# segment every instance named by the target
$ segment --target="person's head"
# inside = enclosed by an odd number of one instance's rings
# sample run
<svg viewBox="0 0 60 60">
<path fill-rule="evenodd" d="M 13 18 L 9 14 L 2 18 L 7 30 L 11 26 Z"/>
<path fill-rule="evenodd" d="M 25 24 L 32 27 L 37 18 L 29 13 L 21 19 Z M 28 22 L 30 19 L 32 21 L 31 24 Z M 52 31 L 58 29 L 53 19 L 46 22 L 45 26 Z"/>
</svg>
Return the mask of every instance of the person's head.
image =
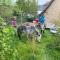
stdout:
<svg viewBox="0 0 60 60">
<path fill-rule="evenodd" d="M 14 16 L 13 19 L 16 20 L 16 16 Z"/>
</svg>

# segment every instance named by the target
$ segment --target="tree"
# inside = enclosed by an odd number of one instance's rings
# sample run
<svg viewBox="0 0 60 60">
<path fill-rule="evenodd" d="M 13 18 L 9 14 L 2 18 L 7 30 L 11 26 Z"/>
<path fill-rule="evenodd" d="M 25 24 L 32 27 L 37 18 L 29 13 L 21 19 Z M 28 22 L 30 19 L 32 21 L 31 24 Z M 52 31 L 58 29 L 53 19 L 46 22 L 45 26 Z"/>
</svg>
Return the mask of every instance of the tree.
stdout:
<svg viewBox="0 0 60 60">
<path fill-rule="evenodd" d="M 36 12 L 37 10 L 37 4 L 36 0 L 17 0 L 17 4 L 19 9 L 26 13 L 31 13 L 31 14 Z"/>
<path fill-rule="evenodd" d="M 35 14 L 37 13 L 37 4 L 36 0 L 32 0 L 32 1 L 29 7 L 30 9 L 29 8 L 31 15 L 32 13 Z"/>
<path fill-rule="evenodd" d="M 36 0 L 17 0 L 16 5 L 14 11 L 15 9 L 15 15 L 19 15 L 20 17 L 19 21 L 20 19 L 21 21 L 25 19 L 22 19 L 28 14 L 35 15 L 37 11 L 37 4 Z M 25 14 L 25 15 L 24 16 L 24 14 Z"/>
<path fill-rule="evenodd" d="M 9 20 L 9 17 L 10 19 L 13 13 L 13 7 L 11 3 L 13 2 L 10 0 L 0 0 L 1 4 L 0 2 L 0 17 L 1 15 L 4 19 Z"/>
</svg>

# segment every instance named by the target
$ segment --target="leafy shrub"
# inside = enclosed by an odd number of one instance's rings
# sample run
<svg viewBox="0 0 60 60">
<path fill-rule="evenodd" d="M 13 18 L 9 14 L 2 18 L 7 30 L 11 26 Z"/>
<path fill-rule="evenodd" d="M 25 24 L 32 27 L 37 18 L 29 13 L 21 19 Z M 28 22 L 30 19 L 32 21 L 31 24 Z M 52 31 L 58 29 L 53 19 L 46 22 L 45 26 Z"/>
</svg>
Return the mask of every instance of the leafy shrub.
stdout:
<svg viewBox="0 0 60 60">
<path fill-rule="evenodd" d="M 2 26 L 4 22 L 3 18 L 0 17 L 0 26 Z"/>
<path fill-rule="evenodd" d="M 7 27 L 9 26 L 3 26 L 4 21 L 3 18 L 0 17 L 0 60 L 9 60 L 10 57 L 14 58 L 12 57 L 15 55 L 11 55 L 14 53 L 14 49 L 11 48 L 15 37 L 14 38 L 15 31 L 13 27 L 11 26 Z M 7 58 L 7 56 L 8 56 L 8 57 Z M 12 58 L 12 60 L 13 60 L 13 59 Z"/>
</svg>

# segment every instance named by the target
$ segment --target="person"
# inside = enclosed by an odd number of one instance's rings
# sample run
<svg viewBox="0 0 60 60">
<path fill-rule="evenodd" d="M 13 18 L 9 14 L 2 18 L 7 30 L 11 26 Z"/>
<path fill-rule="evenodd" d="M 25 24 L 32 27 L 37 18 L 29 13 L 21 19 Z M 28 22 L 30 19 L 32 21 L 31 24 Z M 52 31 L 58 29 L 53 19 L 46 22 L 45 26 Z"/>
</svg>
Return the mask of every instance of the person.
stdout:
<svg viewBox="0 0 60 60">
<path fill-rule="evenodd" d="M 37 22 L 35 23 L 38 24 L 38 18 L 34 18 L 36 19 L 33 21 Z"/>
<path fill-rule="evenodd" d="M 39 25 L 39 21 L 38 17 L 34 19 L 36 20 L 32 21 L 34 22 L 36 27 L 39 29 L 40 29 Z"/>
<path fill-rule="evenodd" d="M 40 25 L 41 31 L 41 33 L 44 33 L 44 30 L 46 26 L 46 22 L 45 24 L 46 20 L 46 19 L 44 15 L 45 14 L 41 14 L 40 16 L 39 14 L 38 21 Z"/>
<path fill-rule="evenodd" d="M 16 26 L 17 28 L 16 23 L 16 16 L 14 16 L 12 20 L 12 25 L 14 28 L 15 34 L 14 32 L 15 37 L 17 35 L 17 31 Z"/>
<path fill-rule="evenodd" d="M 15 15 L 12 21 L 12 25 L 15 29 L 16 27 L 16 18 Z"/>
</svg>

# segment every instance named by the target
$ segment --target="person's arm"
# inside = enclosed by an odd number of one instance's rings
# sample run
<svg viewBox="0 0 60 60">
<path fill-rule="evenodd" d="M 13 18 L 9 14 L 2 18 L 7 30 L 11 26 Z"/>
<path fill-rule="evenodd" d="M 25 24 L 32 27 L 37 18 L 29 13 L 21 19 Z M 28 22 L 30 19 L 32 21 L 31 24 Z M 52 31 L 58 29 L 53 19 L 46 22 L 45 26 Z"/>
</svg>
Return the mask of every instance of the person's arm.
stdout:
<svg viewBox="0 0 60 60">
<path fill-rule="evenodd" d="M 45 29 L 47 25 L 47 19 L 45 17 L 44 21 L 45 25 Z"/>
</svg>

